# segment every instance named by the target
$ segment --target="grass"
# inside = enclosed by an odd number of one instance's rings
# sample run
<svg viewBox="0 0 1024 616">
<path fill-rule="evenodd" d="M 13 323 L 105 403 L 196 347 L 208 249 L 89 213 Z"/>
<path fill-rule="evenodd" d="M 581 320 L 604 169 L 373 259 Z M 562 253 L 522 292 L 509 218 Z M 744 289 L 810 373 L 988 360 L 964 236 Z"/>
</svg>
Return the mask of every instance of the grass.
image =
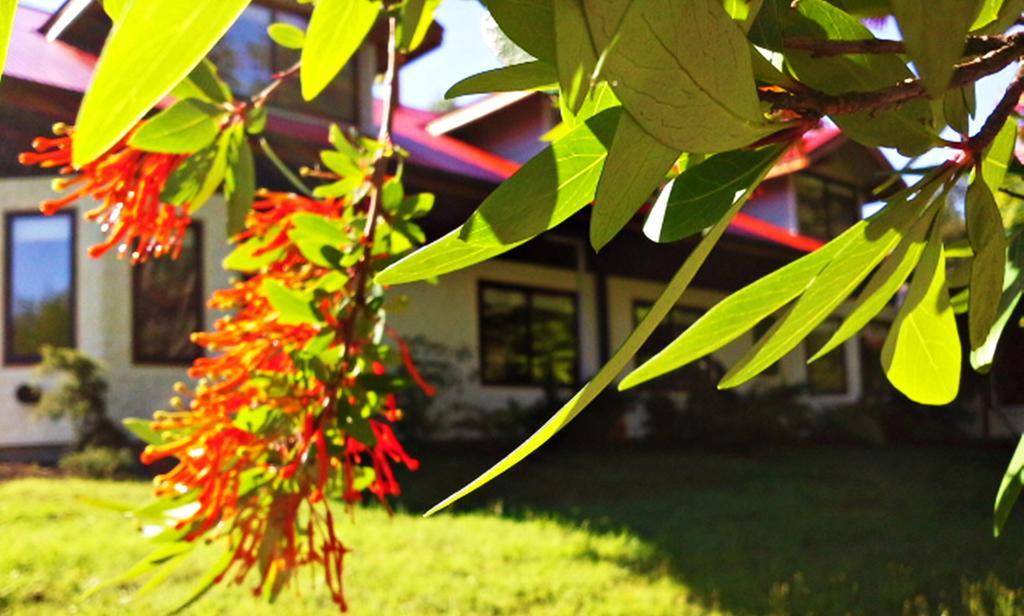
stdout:
<svg viewBox="0 0 1024 616">
<path fill-rule="evenodd" d="M 448 514 L 423 521 L 416 515 L 494 460 L 488 456 L 439 456 L 426 459 L 423 471 L 404 478 L 408 491 L 392 519 L 377 507 L 361 511 L 341 529 L 350 549 L 346 581 L 353 614 L 1006 614 L 1024 614 L 1024 515 L 1016 515 L 1003 539 L 991 537 L 991 502 L 1009 452 L 973 449 L 858 450 L 821 448 L 737 456 L 692 452 L 547 453 L 527 463 Z M 215 554 L 200 553 L 156 592 L 133 599 L 134 585 L 124 585 L 80 601 L 80 593 L 128 567 L 149 548 L 115 513 L 82 505 L 78 497 L 141 501 L 148 492 L 143 483 L 28 479 L 0 483 L 0 614 L 151 614 L 185 594 Z M 330 613 L 330 604 L 304 575 L 299 594 L 286 593 L 273 608 L 262 604 L 237 587 L 216 587 L 190 614 Z"/>
</svg>

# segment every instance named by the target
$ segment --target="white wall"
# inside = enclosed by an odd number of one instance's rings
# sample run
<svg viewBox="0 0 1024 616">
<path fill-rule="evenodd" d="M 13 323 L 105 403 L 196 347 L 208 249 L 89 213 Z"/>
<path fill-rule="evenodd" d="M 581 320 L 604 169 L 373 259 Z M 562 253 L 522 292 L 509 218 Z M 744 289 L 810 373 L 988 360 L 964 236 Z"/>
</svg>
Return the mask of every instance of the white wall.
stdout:
<svg viewBox="0 0 1024 616">
<path fill-rule="evenodd" d="M 77 298 L 77 347 L 105 363 L 109 371 L 111 386 L 109 405 L 113 417 L 148 416 L 153 410 L 164 407 L 171 396 L 174 383 L 185 378 L 186 367 L 141 366 L 133 364 L 131 350 L 131 273 L 127 262 L 115 258 L 112 251 L 97 261 L 86 256 L 87 247 L 99 242 L 102 236 L 96 224 L 81 219 L 81 213 L 94 205 L 90 200 L 78 203 Z M 32 417 L 30 408 L 17 402 L 14 392 L 20 384 L 37 381 L 33 367 L 0 366 L 0 446 L 40 446 L 66 443 L 71 435 L 69 425 Z M 204 256 L 203 288 L 205 295 L 228 284 L 228 275 L 219 266 L 227 251 L 225 239 L 225 208 L 215 200 L 198 212 L 196 218 L 203 222 Z M 54 197 L 47 179 L 8 179 L 0 182 L 0 219 L 5 212 L 33 210 L 41 200 Z M 215 315 L 207 310 L 206 326 L 211 327 Z M 4 326 L 0 318 L 0 338 Z"/>
</svg>

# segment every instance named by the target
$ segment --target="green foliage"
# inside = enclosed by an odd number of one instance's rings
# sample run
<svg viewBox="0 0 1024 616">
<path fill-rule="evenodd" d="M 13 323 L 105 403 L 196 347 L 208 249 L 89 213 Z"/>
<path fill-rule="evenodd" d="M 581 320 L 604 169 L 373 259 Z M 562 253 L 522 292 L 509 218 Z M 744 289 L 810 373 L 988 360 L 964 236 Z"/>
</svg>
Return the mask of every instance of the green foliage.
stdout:
<svg viewBox="0 0 1024 616">
<path fill-rule="evenodd" d="M 942 0 L 925 4 L 914 0 L 893 0 L 892 5 L 910 55 L 930 95 L 936 97 L 943 94 L 948 88 L 954 65 L 963 55 L 964 40 L 981 4 L 980 0 Z M 940 31 L 943 36 L 936 36 Z"/>
<path fill-rule="evenodd" d="M 66 473 L 81 477 L 95 479 L 113 479 L 126 476 L 136 468 L 137 462 L 134 455 L 128 448 L 90 447 L 83 450 L 67 454 L 61 457 L 59 461 L 59 468 Z"/>
<path fill-rule="evenodd" d="M 183 99 L 155 116 L 130 137 L 129 144 L 133 147 L 153 152 L 176 154 L 191 154 L 211 145 L 220 133 L 220 123 L 228 116 L 224 109 L 197 99 Z"/>
<path fill-rule="evenodd" d="M 107 394 L 109 386 L 104 368 L 101 364 L 87 355 L 74 349 L 43 346 L 41 350 L 42 359 L 37 370 L 41 376 L 56 378 L 56 383 L 45 389 L 39 404 L 34 410 L 37 415 L 54 420 L 67 419 L 71 421 L 75 430 L 74 449 L 80 452 L 90 447 L 115 447 L 123 444 L 124 436 L 107 414 Z"/>
<path fill-rule="evenodd" d="M 356 52 L 380 13 L 381 5 L 375 0 L 320 0 L 315 6 L 307 31 L 301 59 L 301 77 L 302 95 L 309 102 L 317 97 L 337 75 Z"/>
<path fill-rule="evenodd" d="M 154 1 L 128 3 L 112 32 L 100 58 L 92 83 L 85 96 L 77 119 L 73 160 L 77 167 L 97 159 L 124 136 L 141 117 L 151 109 L 193 70 L 249 4 L 249 0 L 223 0 L 216 2 L 197 0 Z"/>
<path fill-rule="evenodd" d="M 558 80 L 558 74 L 556 69 L 547 63 L 540 61 L 532 61 L 499 68 L 468 77 L 456 83 L 445 94 L 446 100 L 466 95 L 498 92 L 505 91 L 521 91 L 554 89 Z"/>
<path fill-rule="evenodd" d="M 15 14 L 17 7 L 17 0 L 3 0 L 0 4 L 0 75 L 6 65 L 6 60 L 8 48 L 13 28 Z"/>
</svg>

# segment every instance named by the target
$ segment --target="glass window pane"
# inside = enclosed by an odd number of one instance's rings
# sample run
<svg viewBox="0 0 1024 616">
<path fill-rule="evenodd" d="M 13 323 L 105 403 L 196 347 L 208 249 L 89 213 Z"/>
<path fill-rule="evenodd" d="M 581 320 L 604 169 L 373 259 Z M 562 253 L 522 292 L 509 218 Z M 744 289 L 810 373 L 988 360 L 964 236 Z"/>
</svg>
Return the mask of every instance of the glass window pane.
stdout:
<svg viewBox="0 0 1024 616">
<path fill-rule="evenodd" d="M 844 394 L 848 392 L 845 346 L 840 346 L 807 366 L 807 379 L 810 392 L 816 394 Z M 809 357 L 828 342 L 831 337 L 838 328 L 838 323 L 828 320 L 811 333 L 805 340 L 805 351 Z"/>
<path fill-rule="evenodd" d="M 533 362 L 532 377 L 534 383 L 546 384 L 573 385 L 576 380 L 577 352 L 577 329 L 575 311 L 575 303 L 572 297 L 558 294 L 533 293 L 531 319 L 532 355 Z"/>
<path fill-rule="evenodd" d="M 483 288 L 481 296 L 481 336 L 482 380 L 486 383 L 528 383 L 530 378 L 530 358 L 528 298 L 525 292 L 489 286 Z"/>
<path fill-rule="evenodd" d="M 247 8 L 224 37 L 210 53 L 210 58 L 218 67 L 222 76 L 237 96 L 250 96 L 256 93 L 269 83 L 272 73 L 272 43 L 267 34 L 267 28 L 271 22 L 272 13 L 269 8 L 254 5 Z"/>
<path fill-rule="evenodd" d="M 186 233 L 182 251 L 178 259 L 154 259 L 133 267 L 133 357 L 135 361 L 179 364 L 187 364 L 201 355 L 201 349 L 190 341 L 191 334 L 203 328 L 203 308 L 201 230 L 195 222 Z"/>
<path fill-rule="evenodd" d="M 298 79 L 292 79 L 286 82 L 272 100 L 271 105 L 276 107 L 314 114 L 339 120 L 356 121 L 356 91 L 355 66 L 358 57 L 353 57 L 340 73 L 317 98 L 309 102 L 303 100 Z M 273 50 L 273 72 L 285 71 L 299 60 L 301 51 L 293 50 L 274 45 Z M 308 24 L 304 16 L 283 11 L 275 11 L 274 21 L 289 23 L 305 30 Z"/>
<path fill-rule="evenodd" d="M 8 362 L 30 362 L 38 360 L 41 346 L 50 345 L 65 347 L 75 347 L 73 298 L 74 288 L 74 214 L 67 213 L 48 217 L 40 215 L 13 215 L 8 217 L 6 242 L 9 247 L 5 276 L 7 283 L 5 298 L 5 357 Z"/>
</svg>

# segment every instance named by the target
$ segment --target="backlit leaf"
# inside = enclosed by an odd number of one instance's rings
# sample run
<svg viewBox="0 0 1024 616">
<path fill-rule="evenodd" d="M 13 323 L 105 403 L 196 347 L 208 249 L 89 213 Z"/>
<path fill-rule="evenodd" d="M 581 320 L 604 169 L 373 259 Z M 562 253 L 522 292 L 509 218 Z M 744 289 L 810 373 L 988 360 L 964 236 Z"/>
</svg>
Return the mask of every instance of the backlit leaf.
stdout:
<svg viewBox="0 0 1024 616">
<path fill-rule="evenodd" d="M 402 8 L 402 14 L 399 23 L 400 30 L 399 37 L 399 49 L 406 52 L 413 51 L 421 45 L 434 19 L 435 12 L 442 0 L 406 0 Z"/>
<path fill-rule="evenodd" d="M 268 36 L 276 43 L 284 48 L 297 50 L 303 48 L 305 41 L 305 32 L 293 24 L 282 22 L 271 24 L 267 30 Z"/>
<path fill-rule="evenodd" d="M 1004 274 L 1004 288 L 1001 296 L 997 318 L 989 331 L 988 336 L 982 345 L 970 353 L 970 361 L 973 369 L 980 373 L 986 373 L 990 371 L 1001 336 L 1006 326 L 1015 312 L 1024 291 L 1024 271 L 1020 268 L 1024 260 L 1024 242 L 1019 237 L 1011 244 L 1006 261 L 1006 270 Z"/>
<path fill-rule="evenodd" d="M 999 537 L 1024 485 L 1024 476 L 1022 472 L 1024 468 L 1024 437 L 1021 438 L 1001 481 L 996 497 L 994 507 L 994 536 Z"/>
<path fill-rule="evenodd" d="M 227 150 L 227 165 L 224 180 L 224 190 L 228 205 L 228 221 L 227 230 L 230 237 L 244 230 L 246 217 L 252 206 L 255 194 L 255 165 L 252 151 L 242 123 L 232 127 Z"/>
<path fill-rule="evenodd" d="M 774 146 L 751 150 L 740 150 L 713 155 L 696 165 L 689 167 L 664 190 L 657 200 L 644 226 L 644 235 L 657 242 L 674 242 L 690 236 L 706 228 L 718 220 L 735 202 L 741 196 L 747 196 L 785 150 L 785 146 Z"/>
<path fill-rule="evenodd" d="M 974 253 L 971 265 L 969 308 L 969 335 L 972 350 L 979 348 L 985 342 L 998 315 L 1004 284 L 1004 275 L 1006 267 L 1007 243 L 1000 212 L 992 193 L 983 176 L 976 175 L 968 188 L 965 203 L 968 238 Z"/>
<path fill-rule="evenodd" d="M 174 205 L 188 205 L 190 214 L 196 212 L 211 198 L 224 179 L 226 171 L 228 145 L 231 139 L 230 131 L 225 131 L 217 142 L 189 157 L 172 172 L 161 193 L 161 198 L 164 202 Z"/>
<path fill-rule="evenodd" d="M 582 0 L 555 0 L 554 6 L 556 61 L 559 76 L 560 92 L 566 106 L 573 112 L 577 112 L 583 103 L 589 90 L 591 77 L 597 64 L 597 59 L 591 39 L 586 18 L 583 12 Z"/>
<path fill-rule="evenodd" d="M 13 30 L 14 20 L 17 8 L 17 0 L 0 0 L 0 75 L 2 75 L 6 62 L 7 52 Z"/>
<path fill-rule="evenodd" d="M 638 125 L 629 113 L 624 113 L 619 122 L 598 186 L 590 223 L 590 242 L 596 250 L 600 250 L 631 220 L 637 211 L 653 194 L 682 153 L 660 143 Z"/>
<path fill-rule="evenodd" d="M 531 56 L 554 65 L 556 59 L 553 8 L 553 0 L 483 0 L 483 2 L 502 31 L 510 40 Z"/>
<path fill-rule="evenodd" d="M 517 464 L 539 448 L 577 416 L 603 391 L 628 364 L 661 322 L 676 305 L 681 295 L 685 291 L 743 203 L 738 203 L 705 236 L 686 260 L 644 318 L 617 350 L 613 356 L 585 386 L 530 437 L 504 458 L 467 485 L 428 511 L 425 515 L 429 516 L 447 507 L 491 481 Z"/>
<path fill-rule="evenodd" d="M 248 4 L 250 0 L 148 0 L 128 4 L 121 20 L 114 25 L 100 58 L 90 86 L 86 93 L 78 116 L 74 138 L 73 163 L 79 167 L 94 160 L 111 148 L 151 109 L 193 70 L 234 22 Z"/>
<path fill-rule="evenodd" d="M 390 266 L 377 276 L 377 283 L 391 285 L 422 280 L 465 268 L 504 253 L 562 222 L 594 199 L 600 174 L 619 119 L 621 107 L 604 111 L 568 133 L 525 164 L 520 170 L 491 194 L 461 227 Z"/>
<path fill-rule="evenodd" d="M 906 300 L 890 330 L 883 347 L 882 364 L 889 381 L 908 398 L 920 404 L 938 405 L 947 404 L 955 398 L 959 388 L 962 351 L 945 279 L 945 261 L 940 234 L 941 225 L 935 225 L 932 236 L 916 269 Z"/>
<path fill-rule="evenodd" d="M 739 27 L 726 13 L 719 0 L 635 0 L 621 22 L 618 41 L 606 55 L 603 74 L 612 84 L 616 94 L 641 126 L 665 144 L 680 151 L 706 153 L 734 149 L 748 145 L 777 128 L 764 120 L 756 93 L 748 42 Z"/>
<path fill-rule="evenodd" d="M 380 12 L 380 3 L 373 0 L 319 0 L 314 8 L 307 31 L 301 57 L 301 87 L 303 98 L 309 102 L 318 96 L 340 72 L 359 48 L 375 22 Z"/>
<path fill-rule="evenodd" d="M 982 162 L 982 174 L 990 190 L 994 195 L 1002 186 L 1015 146 L 1018 128 L 1016 118 L 1011 117 L 1004 124 L 986 152 Z"/>
<path fill-rule="evenodd" d="M 467 95 L 497 92 L 553 89 L 557 87 L 558 79 L 557 69 L 553 66 L 541 61 L 531 61 L 490 70 L 466 78 L 453 85 L 445 94 L 446 100 Z"/>
<path fill-rule="evenodd" d="M 979 0 L 932 0 L 926 3 L 919 0 L 891 0 L 892 7 L 909 54 L 930 97 L 938 97 L 946 90 L 952 76 L 954 65 L 961 59 L 968 29 L 979 9 Z"/>
<path fill-rule="evenodd" d="M 262 292 L 279 315 L 278 322 L 285 325 L 319 324 L 321 319 L 311 306 L 310 301 L 303 293 L 288 288 L 278 281 L 271 279 L 264 279 L 262 286 Z"/>
<path fill-rule="evenodd" d="M 186 99 L 177 102 L 150 119 L 130 138 L 129 145 L 146 151 L 172 154 L 192 154 L 212 144 L 220 131 L 221 122 L 226 115 L 225 110 L 212 104 L 195 99 Z"/>
<path fill-rule="evenodd" d="M 209 102 L 218 103 L 230 102 L 233 98 L 230 88 L 219 76 L 217 67 L 208 59 L 204 59 L 194 68 L 187 78 L 180 83 L 170 93 L 178 99 L 195 98 Z"/>
</svg>

